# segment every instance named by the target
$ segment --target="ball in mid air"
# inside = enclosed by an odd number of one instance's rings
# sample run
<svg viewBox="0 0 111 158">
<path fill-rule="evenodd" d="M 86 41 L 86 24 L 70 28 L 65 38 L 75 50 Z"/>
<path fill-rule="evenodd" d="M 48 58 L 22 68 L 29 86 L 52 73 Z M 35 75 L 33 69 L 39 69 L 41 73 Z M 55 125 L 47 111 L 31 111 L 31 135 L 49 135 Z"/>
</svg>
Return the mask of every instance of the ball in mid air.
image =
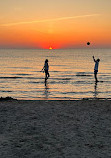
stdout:
<svg viewBox="0 0 111 158">
<path fill-rule="evenodd" d="M 87 45 L 90 45 L 90 42 L 87 42 Z"/>
</svg>

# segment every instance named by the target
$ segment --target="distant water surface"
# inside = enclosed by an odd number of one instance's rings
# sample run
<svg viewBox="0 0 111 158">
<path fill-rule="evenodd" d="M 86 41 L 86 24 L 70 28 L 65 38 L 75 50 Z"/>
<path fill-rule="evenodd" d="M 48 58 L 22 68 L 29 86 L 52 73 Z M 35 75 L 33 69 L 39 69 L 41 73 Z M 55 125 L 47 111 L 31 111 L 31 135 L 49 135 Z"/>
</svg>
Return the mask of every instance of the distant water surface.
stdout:
<svg viewBox="0 0 111 158">
<path fill-rule="evenodd" d="M 18 99 L 32 100 L 43 99 L 71 99 L 92 98 L 111 98 L 111 49 L 75 49 L 53 50 L 37 50 L 25 49 L 21 50 L 13 49 L 0 49 L 0 97 L 5 97 L 9 96 Z M 94 63 L 92 57 L 93 55 L 101 60 L 99 66 L 98 79 L 101 81 L 96 84 L 95 85 L 93 71 L 94 67 Z M 44 79 L 44 73 L 40 72 L 44 64 L 46 57 L 49 61 L 50 71 L 50 77 L 45 86 Z"/>
</svg>

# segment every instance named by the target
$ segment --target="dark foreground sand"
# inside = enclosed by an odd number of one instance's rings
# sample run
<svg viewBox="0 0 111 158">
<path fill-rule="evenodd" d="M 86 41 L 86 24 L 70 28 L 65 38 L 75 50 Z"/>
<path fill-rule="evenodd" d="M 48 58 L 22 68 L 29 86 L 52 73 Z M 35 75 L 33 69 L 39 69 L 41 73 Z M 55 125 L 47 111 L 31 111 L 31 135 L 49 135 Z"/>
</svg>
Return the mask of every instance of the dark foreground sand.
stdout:
<svg viewBox="0 0 111 158">
<path fill-rule="evenodd" d="M 12 100 L 8 101 L 0 101 L 0 158 L 111 158 L 111 100 L 91 100 L 69 101 L 23 101 Z"/>
</svg>

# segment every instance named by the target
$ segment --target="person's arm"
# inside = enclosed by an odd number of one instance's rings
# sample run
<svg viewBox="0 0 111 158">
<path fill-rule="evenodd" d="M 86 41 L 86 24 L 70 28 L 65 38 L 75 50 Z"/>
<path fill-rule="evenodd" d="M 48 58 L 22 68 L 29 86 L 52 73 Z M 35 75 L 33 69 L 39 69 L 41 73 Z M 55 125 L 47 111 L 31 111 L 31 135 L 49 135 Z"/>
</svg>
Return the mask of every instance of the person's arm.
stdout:
<svg viewBox="0 0 111 158">
<path fill-rule="evenodd" d="M 44 65 L 42 69 L 43 71 L 44 69 Z"/>
<path fill-rule="evenodd" d="M 46 65 L 44 65 L 41 71 L 42 72 L 43 71 L 44 73 L 45 66 Z"/>
<path fill-rule="evenodd" d="M 94 55 L 93 58 L 94 62 L 96 62 L 95 57 L 94 59 Z"/>
</svg>

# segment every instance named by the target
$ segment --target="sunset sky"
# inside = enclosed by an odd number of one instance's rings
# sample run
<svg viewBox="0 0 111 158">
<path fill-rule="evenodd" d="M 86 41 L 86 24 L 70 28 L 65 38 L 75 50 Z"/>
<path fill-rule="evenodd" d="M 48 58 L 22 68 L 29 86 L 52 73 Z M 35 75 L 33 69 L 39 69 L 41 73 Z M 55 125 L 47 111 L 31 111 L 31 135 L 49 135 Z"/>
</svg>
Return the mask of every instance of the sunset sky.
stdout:
<svg viewBox="0 0 111 158">
<path fill-rule="evenodd" d="M 111 48 L 111 0 L 1 0 L 0 3 L 0 48 L 38 48 L 47 49 L 51 47 L 55 49 L 64 48 L 76 48 L 87 47 L 86 43 L 90 40 L 91 44 L 90 47 L 99 48 L 103 47 L 106 48 Z"/>
</svg>

